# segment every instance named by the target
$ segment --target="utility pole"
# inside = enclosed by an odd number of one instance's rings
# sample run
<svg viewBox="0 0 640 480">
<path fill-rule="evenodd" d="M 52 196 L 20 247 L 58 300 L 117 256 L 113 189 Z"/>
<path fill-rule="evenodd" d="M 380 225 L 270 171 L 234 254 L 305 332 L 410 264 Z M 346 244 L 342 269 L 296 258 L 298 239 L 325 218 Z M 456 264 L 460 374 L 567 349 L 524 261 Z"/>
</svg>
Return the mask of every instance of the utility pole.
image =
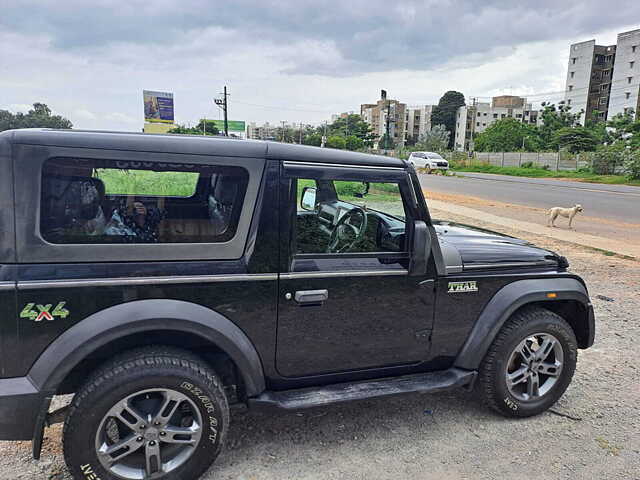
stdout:
<svg viewBox="0 0 640 480">
<path fill-rule="evenodd" d="M 325 120 L 324 125 L 324 131 L 323 135 L 321 139 L 321 147 L 324 148 L 326 144 L 327 138 L 327 123 Z"/>
<path fill-rule="evenodd" d="M 300 135 L 299 144 L 302 144 L 303 142 L 303 124 L 301 121 L 300 126 Z"/>
<path fill-rule="evenodd" d="M 284 144 L 285 140 L 285 121 L 281 121 L 282 125 L 282 135 L 281 140 Z"/>
<path fill-rule="evenodd" d="M 218 98 L 214 100 L 215 104 L 220 107 L 223 111 L 224 117 L 224 135 L 228 137 L 228 103 L 227 98 L 230 94 L 227 93 L 227 88 L 228 87 L 224 86 L 224 90 L 222 94 L 223 98 L 222 99 Z"/>
</svg>

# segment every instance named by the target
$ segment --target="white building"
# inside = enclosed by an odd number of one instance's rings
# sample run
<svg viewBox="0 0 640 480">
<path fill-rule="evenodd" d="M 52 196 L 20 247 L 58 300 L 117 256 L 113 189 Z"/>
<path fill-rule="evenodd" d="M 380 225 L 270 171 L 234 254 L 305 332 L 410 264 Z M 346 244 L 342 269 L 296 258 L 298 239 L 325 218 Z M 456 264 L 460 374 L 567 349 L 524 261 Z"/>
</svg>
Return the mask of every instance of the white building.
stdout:
<svg viewBox="0 0 640 480">
<path fill-rule="evenodd" d="M 427 132 L 431 130 L 431 117 L 434 105 L 420 105 L 418 106 L 408 106 L 406 116 L 406 126 L 405 131 L 407 140 L 412 139 L 414 143 L 419 140 L 419 138 Z"/>
<path fill-rule="evenodd" d="M 471 105 L 462 106 L 457 110 L 454 140 L 454 148 L 459 151 L 473 151 L 473 136 L 484 131 L 492 124 L 498 120 L 506 118 L 513 118 L 526 124 L 537 125 L 541 120 L 539 111 L 532 108 L 532 104 L 526 102 L 526 98 L 506 95 L 492 98 L 492 102 L 477 102 L 474 98 Z"/>
<path fill-rule="evenodd" d="M 267 122 L 261 125 L 258 125 L 254 122 L 252 122 L 247 125 L 247 139 L 266 140 L 279 140 L 282 134 L 282 125 L 271 124 Z M 285 124 L 285 128 L 290 126 Z"/>
<path fill-rule="evenodd" d="M 572 113 L 582 112 L 579 118 L 579 123 L 584 124 L 587 119 L 599 121 L 607 118 L 611 88 L 612 75 L 616 50 L 616 45 L 604 46 L 595 44 L 595 39 L 570 45 L 565 91 L 565 103 L 571 107 Z"/>
<path fill-rule="evenodd" d="M 595 39 L 571 45 L 566 78 L 565 97 L 566 103 L 571 106 L 574 113 L 583 112 L 580 116 L 580 123 L 584 124 L 586 120 L 605 121 L 617 114 L 632 110 L 637 113 L 639 108 L 640 72 L 640 29 L 618 34 L 617 44 L 608 46 L 596 45 Z"/>
<path fill-rule="evenodd" d="M 609 102 L 608 119 L 619 113 L 624 113 L 632 110 L 636 113 L 636 118 L 640 118 L 638 115 L 640 108 L 640 29 L 622 33 L 617 35 L 617 42 L 611 87 L 611 92 Z"/>
</svg>

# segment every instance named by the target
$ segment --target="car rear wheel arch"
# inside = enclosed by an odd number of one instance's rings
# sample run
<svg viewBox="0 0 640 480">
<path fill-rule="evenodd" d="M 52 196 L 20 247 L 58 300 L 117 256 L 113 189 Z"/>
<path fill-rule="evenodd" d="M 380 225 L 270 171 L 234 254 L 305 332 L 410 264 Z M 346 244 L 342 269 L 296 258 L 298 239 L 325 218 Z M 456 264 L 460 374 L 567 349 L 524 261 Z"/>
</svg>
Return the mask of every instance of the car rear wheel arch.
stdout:
<svg viewBox="0 0 640 480">
<path fill-rule="evenodd" d="M 238 326 L 219 313 L 200 305 L 174 300 L 159 299 L 155 300 L 143 300 L 117 305 L 91 315 L 68 330 L 59 337 L 43 352 L 30 369 L 28 377 L 38 390 L 47 394 L 54 394 L 61 390 L 68 390 L 74 385 L 74 376 L 90 367 L 128 347 L 142 346 L 137 341 L 147 344 L 163 344 L 185 347 L 180 341 L 184 341 L 197 352 L 207 350 L 212 353 L 207 356 L 210 361 L 230 359 L 240 379 L 244 395 L 251 396 L 261 393 L 265 387 L 262 362 L 254 346 Z"/>
</svg>

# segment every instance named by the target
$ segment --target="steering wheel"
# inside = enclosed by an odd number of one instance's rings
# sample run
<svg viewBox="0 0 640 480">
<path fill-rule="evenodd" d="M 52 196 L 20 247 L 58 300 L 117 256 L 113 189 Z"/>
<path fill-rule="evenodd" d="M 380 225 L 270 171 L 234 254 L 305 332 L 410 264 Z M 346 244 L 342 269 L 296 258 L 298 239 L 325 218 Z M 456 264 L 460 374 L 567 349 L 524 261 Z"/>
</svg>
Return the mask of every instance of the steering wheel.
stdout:
<svg viewBox="0 0 640 480">
<path fill-rule="evenodd" d="M 354 207 L 343 215 L 338 221 L 331 234 L 326 253 L 342 253 L 347 251 L 363 238 L 366 231 L 367 223 L 367 215 L 364 209 L 358 207 Z M 360 216 L 362 220 L 359 227 L 351 223 L 350 219 L 356 216 Z"/>
</svg>

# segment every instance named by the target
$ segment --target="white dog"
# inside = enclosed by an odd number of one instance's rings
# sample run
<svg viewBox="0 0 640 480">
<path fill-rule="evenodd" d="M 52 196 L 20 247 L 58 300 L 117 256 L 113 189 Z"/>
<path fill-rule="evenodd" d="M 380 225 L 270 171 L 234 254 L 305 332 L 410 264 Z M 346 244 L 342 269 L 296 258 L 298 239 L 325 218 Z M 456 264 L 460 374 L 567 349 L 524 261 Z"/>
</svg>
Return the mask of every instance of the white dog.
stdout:
<svg viewBox="0 0 640 480">
<path fill-rule="evenodd" d="M 558 216 L 561 216 L 569 219 L 569 228 L 572 228 L 572 222 L 577 213 L 583 212 L 583 208 L 580 204 L 576 204 L 575 206 L 570 208 L 556 207 L 551 208 L 548 212 L 549 217 L 548 222 L 548 226 L 555 227 L 555 221 Z"/>
</svg>

